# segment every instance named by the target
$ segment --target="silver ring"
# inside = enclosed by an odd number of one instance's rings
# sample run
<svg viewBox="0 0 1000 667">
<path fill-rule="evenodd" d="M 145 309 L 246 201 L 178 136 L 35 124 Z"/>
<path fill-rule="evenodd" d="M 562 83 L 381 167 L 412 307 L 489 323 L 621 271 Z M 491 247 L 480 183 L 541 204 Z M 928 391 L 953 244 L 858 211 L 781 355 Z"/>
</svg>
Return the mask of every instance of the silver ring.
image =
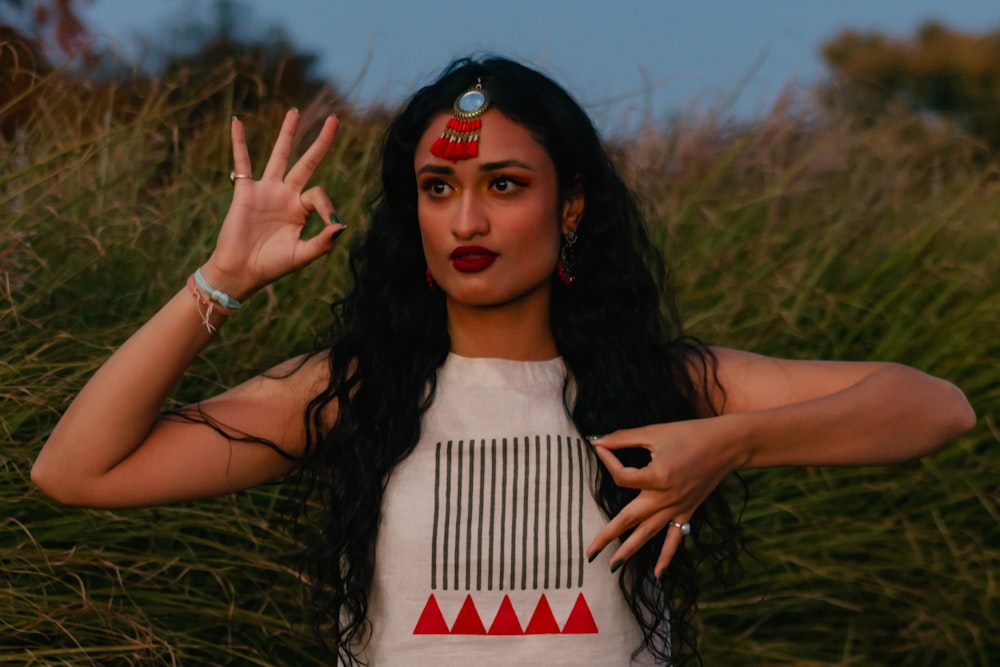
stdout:
<svg viewBox="0 0 1000 667">
<path fill-rule="evenodd" d="M 691 525 L 687 522 L 681 523 L 671 520 L 669 524 L 676 527 L 680 529 L 682 535 L 686 535 L 690 534 L 691 530 Z"/>
<path fill-rule="evenodd" d="M 252 178 L 252 175 L 245 174 L 239 173 L 235 171 L 231 171 L 229 175 L 229 179 L 234 185 L 237 179 L 246 178 Z"/>
</svg>

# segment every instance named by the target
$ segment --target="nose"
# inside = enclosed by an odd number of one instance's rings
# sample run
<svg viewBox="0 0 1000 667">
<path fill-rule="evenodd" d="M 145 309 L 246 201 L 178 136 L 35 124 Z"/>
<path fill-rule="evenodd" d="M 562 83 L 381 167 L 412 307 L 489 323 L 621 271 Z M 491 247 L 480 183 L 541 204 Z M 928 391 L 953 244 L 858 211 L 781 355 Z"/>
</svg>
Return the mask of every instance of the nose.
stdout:
<svg viewBox="0 0 1000 667">
<path fill-rule="evenodd" d="M 474 191 L 467 190 L 460 196 L 451 221 L 451 232 L 455 238 L 465 240 L 486 234 L 489 230 L 489 220 L 483 203 Z"/>
</svg>

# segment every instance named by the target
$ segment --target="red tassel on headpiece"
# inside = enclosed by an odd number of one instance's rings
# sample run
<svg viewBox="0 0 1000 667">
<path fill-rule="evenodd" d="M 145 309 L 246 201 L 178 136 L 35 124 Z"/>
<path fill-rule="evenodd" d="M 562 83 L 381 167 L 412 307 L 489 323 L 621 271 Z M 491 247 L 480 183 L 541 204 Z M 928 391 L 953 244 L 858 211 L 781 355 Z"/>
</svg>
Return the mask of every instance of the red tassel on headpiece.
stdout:
<svg viewBox="0 0 1000 667">
<path fill-rule="evenodd" d="M 453 107 L 453 117 L 449 119 L 441 136 L 431 145 L 430 152 L 435 156 L 453 161 L 475 157 L 478 155 L 478 144 L 481 127 L 481 116 L 489 107 L 489 97 L 478 80 L 476 86 L 459 96 Z"/>
</svg>

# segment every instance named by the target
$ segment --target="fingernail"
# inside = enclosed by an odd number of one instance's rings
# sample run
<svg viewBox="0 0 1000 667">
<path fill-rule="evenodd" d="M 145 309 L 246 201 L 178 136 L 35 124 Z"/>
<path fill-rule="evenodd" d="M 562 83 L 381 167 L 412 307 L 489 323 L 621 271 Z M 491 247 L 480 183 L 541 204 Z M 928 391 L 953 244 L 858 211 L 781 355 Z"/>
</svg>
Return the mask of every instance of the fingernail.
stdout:
<svg viewBox="0 0 1000 667">
<path fill-rule="evenodd" d="M 238 121 L 238 117 L 236 115 L 232 115 L 232 121 Z"/>
<path fill-rule="evenodd" d="M 660 573 L 657 577 L 657 579 L 661 584 L 666 583 L 667 580 L 668 568 L 663 568 Z"/>
<path fill-rule="evenodd" d="M 591 434 L 593 435 L 589 435 L 585 436 L 585 439 L 592 442 L 592 441 L 597 440 L 603 437 L 603 434 Z"/>
<path fill-rule="evenodd" d="M 329 217 L 330 217 L 330 222 L 334 224 L 340 224 L 341 222 L 339 218 L 336 213 L 331 213 Z"/>
<path fill-rule="evenodd" d="M 622 566 L 624 562 L 624 561 L 620 559 L 612 563 L 610 567 L 610 571 L 611 573 L 615 573 Z"/>
<path fill-rule="evenodd" d="M 595 551 L 595 552 L 589 555 L 587 559 L 589 563 L 591 563 L 597 558 L 600 553 L 600 551 Z"/>
<path fill-rule="evenodd" d="M 335 241 L 345 230 L 346 232 L 346 227 L 342 227 L 334 232 L 331 237 L 331 241 Z"/>
</svg>

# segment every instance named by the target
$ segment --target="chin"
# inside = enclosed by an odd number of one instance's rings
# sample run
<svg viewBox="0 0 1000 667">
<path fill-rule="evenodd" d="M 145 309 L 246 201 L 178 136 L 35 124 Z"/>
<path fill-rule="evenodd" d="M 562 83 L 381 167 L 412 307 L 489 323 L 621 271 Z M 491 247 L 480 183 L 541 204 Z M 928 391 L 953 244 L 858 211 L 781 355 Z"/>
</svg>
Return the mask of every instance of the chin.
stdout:
<svg viewBox="0 0 1000 667">
<path fill-rule="evenodd" d="M 538 299 L 543 299 L 547 302 L 549 297 L 550 287 L 548 281 L 544 284 L 530 289 L 521 289 L 499 290 L 488 287 L 484 289 L 460 289 L 453 292 L 448 292 L 448 299 L 456 305 L 473 308 L 499 308 L 507 306 L 523 305 Z"/>
</svg>

